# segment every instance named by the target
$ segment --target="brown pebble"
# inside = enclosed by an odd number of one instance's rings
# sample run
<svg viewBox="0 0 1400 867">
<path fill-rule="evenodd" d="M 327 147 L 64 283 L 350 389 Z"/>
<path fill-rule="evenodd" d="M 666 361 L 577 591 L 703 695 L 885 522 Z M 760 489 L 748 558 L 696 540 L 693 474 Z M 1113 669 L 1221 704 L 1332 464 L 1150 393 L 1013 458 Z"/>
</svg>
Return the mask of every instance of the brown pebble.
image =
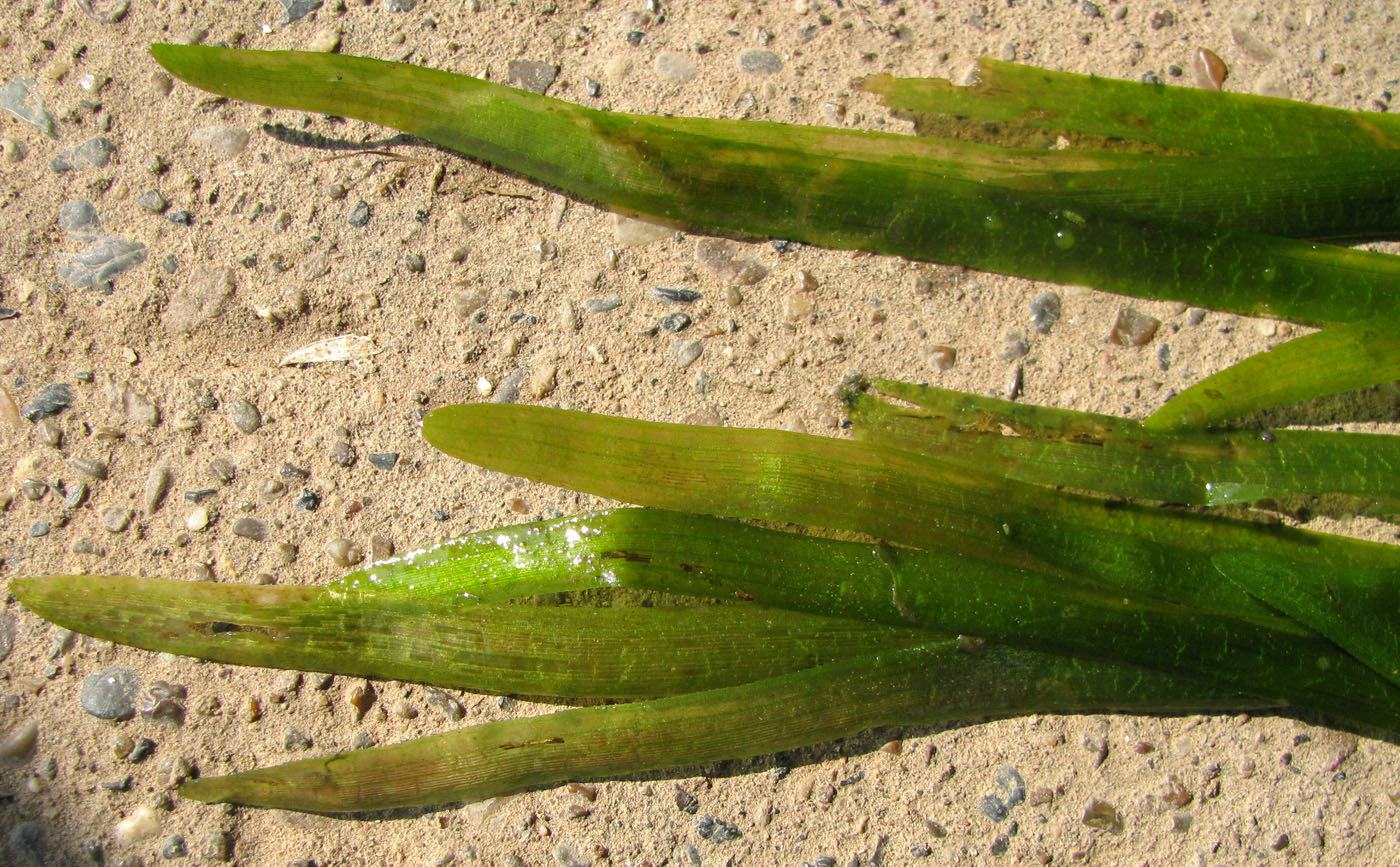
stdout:
<svg viewBox="0 0 1400 867">
<path fill-rule="evenodd" d="M 335 443 L 332 447 L 329 453 L 329 458 L 331 462 L 339 466 L 347 468 L 352 467 L 357 461 L 356 449 L 347 441 L 342 440 Z"/>
<path fill-rule="evenodd" d="M 1195 54 L 1193 64 L 1198 87 L 1211 90 L 1220 90 L 1229 73 L 1228 65 L 1214 52 L 1206 48 L 1200 48 Z"/>
<path fill-rule="evenodd" d="M 259 519 L 251 517 L 242 517 L 235 521 L 232 528 L 234 533 L 239 536 L 257 541 L 266 540 L 268 533 L 267 523 Z"/>
<path fill-rule="evenodd" d="M 1131 307 L 1120 308 L 1109 337 L 1110 342 L 1123 346 L 1143 346 L 1150 342 L 1155 335 L 1161 323 L 1156 318 L 1140 312 Z"/>
<path fill-rule="evenodd" d="M 1090 800 L 1082 816 L 1082 823 L 1086 826 L 1118 835 L 1123 833 L 1124 827 L 1124 819 L 1114 806 L 1105 801 L 1096 798 Z"/>
<path fill-rule="evenodd" d="M 372 560 L 376 561 L 381 561 L 389 558 L 393 556 L 395 552 L 395 546 L 392 540 L 381 534 L 376 533 L 370 536 L 371 556 Z"/>
<path fill-rule="evenodd" d="M 347 692 L 347 701 L 355 712 L 355 723 L 361 721 L 376 699 L 376 692 L 373 686 L 368 680 L 356 682 L 350 686 Z"/>
<path fill-rule="evenodd" d="M 236 466 L 229 460 L 225 458 L 217 458 L 210 462 L 209 469 L 211 477 L 222 484 L 228 484 L 232 482 L 236 476 L 237 472 Z"/>
<path fill-rule="evenodd" d="M 930 349 L 929 357 L 935 368 L 940 371 L 945 371 L 955 366 L 957 353 L 955 348 L 947 345 L 935 345 Z"/>
<path fill-rule="evenodd" d="M 38 729 L 38 722 L 32 719 L 21 723 L 6 734 L 0 741 L 0 758 L 9 761 L 21 761 L 27 758 L 33 751 L 37 741 Z"/>
<path fill-rule="evenodd" d="M 582 795 L 585 799 L 591 802 L 595 801 L 597 796 L 597 786 L 586 784 L 571 782 L 568 785 L 568 791 Z"/>
<path fill-rule="evenodd" d="M 363 552 L 357 545 L 345 538 L 337 537 L 327 542 L 324 548 L 325 553 L 339 566 L 346 567 L 355 565 L 363 560 Z"/>
</svg>

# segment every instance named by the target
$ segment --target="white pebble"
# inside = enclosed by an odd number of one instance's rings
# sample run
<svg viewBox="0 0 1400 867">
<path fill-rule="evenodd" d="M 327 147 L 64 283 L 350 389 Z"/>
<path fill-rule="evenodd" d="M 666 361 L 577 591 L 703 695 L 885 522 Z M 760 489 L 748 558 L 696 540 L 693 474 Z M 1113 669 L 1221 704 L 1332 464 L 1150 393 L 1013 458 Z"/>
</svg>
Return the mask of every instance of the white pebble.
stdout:
<svg viewBox="0 0 1400 867">
<path fill-rule="evenodd" d="M 115 834 L 119 843 L 127 844 L 151 838 L 157 834 L 160 829 L 159 817 L 154 809 L 146 805 L 137 807 L 128 817 L 117 824 L 115 830 Z"/>
<path fill-rule="evenodd" d="M 186 526 L 188 530 L 197 532 L 203 530 L 208 527 L 210 520 L 210 516 L 208 510 L 203 507 L 198 507 L 189 514 L 186 519 Z"/>
</svg>

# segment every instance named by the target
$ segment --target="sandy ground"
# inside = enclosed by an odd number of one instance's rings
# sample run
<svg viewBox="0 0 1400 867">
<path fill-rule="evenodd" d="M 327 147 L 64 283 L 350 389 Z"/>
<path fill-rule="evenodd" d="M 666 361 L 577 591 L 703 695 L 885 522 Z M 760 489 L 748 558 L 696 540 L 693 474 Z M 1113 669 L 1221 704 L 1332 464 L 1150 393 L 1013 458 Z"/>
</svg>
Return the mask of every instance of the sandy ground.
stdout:
<svg viewBox="0 0 1400 867">
<path fill-rule="evenodd" d="M 773 270 L 731 307 L 723 283 L 695 262 L 693 236 L 624 247 L 606 214 L 427 148 L 342 156 L 283 144 L 260 130 L 269 121 L 355 141 L 387 134 L 370 126 L 222 101 L 159 77 L 146 43 L 187 39 L 253 48 L 298 48 L 339 35 L 340 51 L 505 78 L 509 60 L 539 60 L 561 67 L 550 95 L 612 109 L 908 130 L 850 83 L 865 73 L 962 78 L 978 54 L 1133 79 L 1148 71 L 1190 87 L 1194 50 L 1210 46 L 1231 66 L 1227 89 L 1279 93 L 1335 107 L 1377 110 L 1399 74 L 1392 3 L 1276 4 L 1240 11 L 1201 2 L 1081 3 L 665 2 L 658 17 L 636 2 L 420 2 L 409 11 L 337 0 L 291 24 L 278 2 L 134 1 L 119 23 L 96 22 L 73 0 L 6 0 L 0 7 L 0 79 L 32 78 L 56 120 L 56 141 L 6 114 L 0 121 L 0 305 L 19 314 L 0 323 L 0 382 L 21 406 L 51 383 L 70 383 L 74 404 L 44 425 L 1 425 L 0 578 L 83 571 L 236 582 L 319 583 L 341 574 L 322 546 L 340 536 L 368 550 L 375 534 L 404 549 L 478 529 L 581 510 L 577 494 L 487 474 L 440 456 L 415 436 L 420 410 L 477 399 L 523 367 L 524 401 L 641 417 L 840 433 L 832 388 L 851 370 L 998 394 L 1020 364 L 1026 401 L 1140 416 L 1196 378 L 1286 338 L 1288 328 L 1214 313 L 1193 326 L 1181 304 L 1133 303 L 1164 324 L 1149 346 L 1123 349 L 1105 341 L 1123 298 L 1061 287 L 1064 316 L 1047 336 L 1030 331 L 1027 305 L 1046 285 L 851 253 L 751 245 L 742 251 Z M 310 736 L 315 753 L 348 747 L 360 732 L 383 744 L 453 727 L 414 685 L 376 683 L 379 701 L 358 725 L 345 698 L 355 681 L 309 676 L 294 689 L 280 672 L 219 666 L 66 637 L 7 598 L 3 617 L 14 646 L 0 667 L 0 732 L 37 721 L 39 745 L 27 760 L 0 768 L 2 862 L 27 863 L 13 829 L 38 822 L 42 863 L 83 863 L 98 845 L 108 864 L 159 864 L 173 834 L 203 863 L 211 834 L 231 840 L 233 861 L 246 865 L 642 864 L 1377 864 L 1397 859 L 1397 749 L 1287 717 L 1042 716 L 871 736 L 749 763 L 601 782 L 594 803 L 563 787 L 401 817 L 354 820 L 205 806 L 169 797 L 170 762 L 183 756 L 206 776 L 284 760 L 288 726 Z M 187 688 L 188 720 L 176 729 L 141 718 L 113 724 L 83 713 L 77 696 L 84 677 L 116 662 Z M 149 255 L 103 294 L 61 282 L 56 267 L 87 244 L 59 227 L 61 204 L 90 200 L 106 234 L 145 243 Z M 671 308 L 649 295 L 655 285 L 698 289 L 705 297 L 687 309 L 704 354 L 683 370 L 671 355 L 672 334 L 649 332 Z M 378 354 L 361 363 L 278 367 L 287 352 L 342 333 L 369 336 Z M 997 823 L 978 810 L 1003 765 L 1016 768 L 1034 797 Z M 116 146 L 108 165 L 55 173 L 54 155 L 101 134 Z M 117 843 L 115 825 L 143 805 L 156 807 L 160 830 L 141 842 Z M 544 710 L 466 694 L 467 724 Z M 67 508 L 58 492 L 28 499 L 23 480 L 89 484 L 86 502 Z M 1125 821 L 1121 835 L 1086 827 L 1081 818 L 1093 798 L 1112 804 Z M 216 126 L 250 132 L 247 148 L 225 159 L 197 131 Z M 148 474 L 162 462 L 174 476 L 170 496 L 152 513 L 143 503 Z M 704 814 L 736 824 L 743 837 L 716 845 L 696 833 Z M 765 46 L 782 64 L 762 76 L 739 68 L 740 53 Z M 155 754 L 135 765 L 113 753 L 119 738 L 152 738 Z M 694 63 L 691 81 L 667 80 L 654 64 L 664 50 Z M 209 527 L 192 532 L 186 492 L 209 488 Z M 263 426 L 244 434 L 230 420 L 239 398 L 260 408 Z M 191 219 L 183 226 L 142 206 L 152 189 Z M 251 515 L 271 527 L 263 542 L 234 535 L 234 522 Z M 1008 331 L 1027 336 L 1030 353 L 1014 362 L 1000 357 Z M 107 479 L 85 478 L 73 458 L 105 461 Z M 677 786 L 699 799 L 697 816 L 677 809 Z M 463 318 L 456 301 L 484 292 L 485 306 Z M 956 365 L 940 371 L 933 346 L 956 347 Z M 315 512 L 293 508 L 303 487 L 321 497 Z M 616 310 L 589 313 L 587 299 L 620 297 Z M 251 695 L 265 708 L 253 724 L 238 715 Z M 393 471 L 375 468 L 369 454 L 399 452 Z M 346 222 L 358 200 L 371 207 L 366 226 Z M 347 468 L 332 453 L 344 440 L 359 458 Z M 283 476 L 287 462 L 309 470 L 307 481 Z M 125 792 L 102 787 L 130 774 Z M 160 410 L 151 426 L 142 397 Z"/>
</svg>

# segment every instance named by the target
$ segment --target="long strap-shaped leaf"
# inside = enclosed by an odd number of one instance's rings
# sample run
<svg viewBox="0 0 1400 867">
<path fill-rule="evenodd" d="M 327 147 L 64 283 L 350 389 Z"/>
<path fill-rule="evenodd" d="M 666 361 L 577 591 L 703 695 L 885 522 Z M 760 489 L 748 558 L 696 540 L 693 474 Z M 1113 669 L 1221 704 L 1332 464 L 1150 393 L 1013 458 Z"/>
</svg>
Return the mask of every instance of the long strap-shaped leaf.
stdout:
<svg viewBox="0 0 1400 867">
<path fill-rule="evenodd" d="M 889 106 L 907 110 L 1023 124 L 1043 130 L 1090 133 L 1107 137 L 1142 141 L 1200 153 L 1242 156 L 1315 155 L 1325 157 L 1339 152 L 1400 148 L 1400 119 L 1388 114 L 1352 112 L 1276 98 L 1134 82 L 1036 68 L 982 57 L 973 86 L 959 87 L 944 79 L 895 78 L 884 74 L 865 78 L 863 87 L 883 96 Z"/>
<path fill-rule="evenodd" d="M 888 647 L 899 647 L 959 633 L 1023 647 L 1135 664 L 1360 721 L 1388 720 L 1400 710 L 1400 693 L 1320 637 L 1277 617 L 1257 623 L 1179 606 L 1076 589 L 1048 576 L 950 555 L 800 536 L 697 515 L 626 509 L 475 534 L 393 562 L 370 566 L 324 588 L 258 587 L 115 577 L 61 576 L 17 579 L 13 590 L 28 607 L 56 623 L 148 649 L 236 663 L 402 679 L 452 687 L 568 698 L 656 697 L 762 678 Z M 691 596 L 695 609 L 542 607 L 473 600 L 594 589 L 604 586 Z M 705 598 L 741 603 L 703 608 Z"/>
<path fill-rule="evenodd" d="M 1148 429 L 1162 431 L 1214 427 L 1261 410 L 1361 388 L 1400 379 L 1400 317 L 1392 314 L 1378 319 L 1339 326 L 1289 341 L 1212 375 L 1173 397 L 1143 423 Z M 1383 468 L 1385 474 L 1371 473 L 1369 478 L 1394 481 L 1400 465 L 1392 464 Z M 1367 478 L 1368 474 L 1358 466 L 1357 479 Z M 1382 451 L 1391 452 L 1387 446 L 1379 446 Z"/>
<path fill-rule="evenodd" d="M 924 723 L 1036 711 L 1133 710 L 1181 712 L 1268 705 L 1183 678 L 1123 666 L 1001 647 L 968 656 L 947 642 L 909 650 L 884 652 L 766 680 L 654 701 L 566 711 L 546 716 L 490 723 L 385 747 L 306 760 L 186 783 L 179 792 L 190 799 L 322 812 L 350 812 L 481 799 L 565 780 L 612 776 L 765 754 L 847 736 L 875 726 Z"/>
<path fill-rule="evenodd" d="M 1306 498 L 1312 507 L 1333 514 L 1400 515 L 1400 437 L 1321 431 L 1254 431 L 1202 432 L 1096 414 L 1048 408 L 895 381 L 871 379 L 847 387 L 844 397 L 857 439 L 873 441 L 989 469 L 1019 481 L 1183 505 L 1224 506 L 1271 500 L 1281 505 Z M 1237 384 L 1234 396 L 1262 381 L 1268 405 L 1298 391 L 1283 385 L 1300 377 L 1315 379 L 1342 370 L 1343 383 L 1355 357 L 1330 340 L 1319 341 L 1338 348 L 1314 370 L 1301 345 L 1276 364 L 1268 363 L 1281 349 L 1255 357 L 1182 393 L 1199 397 L 1213 382 Z M 1363 327 L 1355 324 L 1319 333 L 1337 336 L 1339 342 Z M 1218 401 L 1238 406 L 1228 387 Z M 1158 415 L 1180 407 L 1170 400 Z M 1385 364 L 1371 356 L 1373 369 Z M 1400 377 L 1400 365 L 1389 376 Z"/>
<path fill-rule="evenodd" d="M 948 173 L 943 166 L 890 158 L 891 139 L 860 145 L 847 133 L 771 124 L 611 114 L 445 72 L 360 58 L 310 53 L 241 51 L 199 46 L 155 45 L 155 58 L 178 76 L 208 90 L 269 105 L 349 115 L 401 129 L 616 211 L 659 217 L 699 231 L 785 237 L 830 247 L 865 249 L 1152 297 L 1176 298 L 1222 309 L 1323 323 L 1356 320 L 1389 308 L 1400 285 L 1400 263 L 1393 257 L 1240 231 L 1217 231 L 1108 210 L 1053 206 L 1052 200 Z"/>
<path fill-rule="evenodd" d="M 746 605 L 677 607 L 590 607 L 481 604 L 401 590 L 345 598 L 330 588 L 227 585 L 123 577 L 52 576 L 17 579 L 13 587 L 28 607 L 45 618 L 123 644 L 232 663 L 413 681 L 447 687 L 573 700 L 646 698 L 685 693 L 764 678 L 871 652 L 882 647 L 903 647 L 929 640 L 928 631 Z"/>
<path fill-rule="evenodd" d="M 1257 523 L 1103 501 L 1021 483 L 889 447 L 776 431 L 710 428 L 646 422 L 536 407 L 481 404 L 443 407 L 425 418 L 422 435 L 444 453 L 504 472 L 650 506 L 785 521 L 864 532 L 900 544 L 958 552 L 1054 574 L 1085 576 L 1104 588 L 1253 619 L 1264 609 L 1219 579 L 1211 556 L 1222 550 L 1255 551 L 1282 556 L 1311 581 L 1369 581 L 1376 574 L 1400 575 L 1400 550 L 1389 546 Z M 1346 617 L 1376 621 L 1376 630 L 1396 630 L 1396 608 L 1348 609 Z M 1362 660 L 1382 675 L 1399 667 L 1393 657 Z"/>
</svg>

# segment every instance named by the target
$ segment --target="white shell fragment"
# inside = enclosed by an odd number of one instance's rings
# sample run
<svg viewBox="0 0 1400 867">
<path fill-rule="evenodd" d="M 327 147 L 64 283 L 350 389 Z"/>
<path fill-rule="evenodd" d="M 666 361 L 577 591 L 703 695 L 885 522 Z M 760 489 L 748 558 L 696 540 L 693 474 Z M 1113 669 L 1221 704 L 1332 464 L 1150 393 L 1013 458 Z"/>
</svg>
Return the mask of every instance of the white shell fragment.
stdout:
<svg viewBox="0 0 1400 867">
<path fill-rule="evenodd" d="M 316 342 L 291 352 L 280 361 L 279 366 L 356 360 L 369 358 L 379 351 L 370 337 L 354 335 L 343 335 Z"/>
</svg>

